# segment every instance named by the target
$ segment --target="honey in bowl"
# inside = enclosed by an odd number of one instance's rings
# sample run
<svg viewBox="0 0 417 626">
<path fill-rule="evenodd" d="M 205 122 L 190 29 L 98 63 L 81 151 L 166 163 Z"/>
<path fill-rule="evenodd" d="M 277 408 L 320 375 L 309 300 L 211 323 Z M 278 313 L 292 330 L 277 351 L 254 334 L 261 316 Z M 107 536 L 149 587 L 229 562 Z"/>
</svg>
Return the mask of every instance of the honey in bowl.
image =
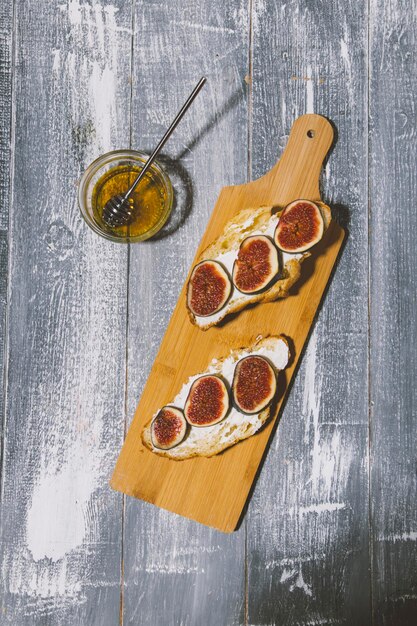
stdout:
<svg viewBox="0 0 417 626">
<path fill-rule="evenodd" d="M 107 153 L 92 163 L 87 169 L 80 180 L 79 189 L 79 204 L 83 216 L 93 230 L 108 239 L 119 242 L 129 242 L 142 241 L 155 235 L 162 227 L 168 218 L 171 210 L 173 198 L 172 186 L 168 177 L 158 163 L 154 162 L 131 196 L 133 203 L 132 219 L 128 225 L 110 227 L 102 218 L 104 208 L 107 202 L 116 195 L 126 193 L 141 170 L 148 157 L 144 154 L 134 151 L 124 151 Z"/>
</svg>

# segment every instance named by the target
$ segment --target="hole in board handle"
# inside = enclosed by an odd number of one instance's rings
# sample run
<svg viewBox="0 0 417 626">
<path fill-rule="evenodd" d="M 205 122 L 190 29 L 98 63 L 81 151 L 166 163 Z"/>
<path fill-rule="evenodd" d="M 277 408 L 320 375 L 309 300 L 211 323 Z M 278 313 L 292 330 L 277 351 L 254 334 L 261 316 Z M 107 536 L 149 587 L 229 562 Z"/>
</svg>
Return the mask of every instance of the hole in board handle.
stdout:
<svg viewBox="0 0 417 626">
<path fill-rule="evenodd" d="M 315 134 L 315 131 L 311 129 L 307 131 L 307 136 L 310 138 L 314 138 Z"/>
</svg>

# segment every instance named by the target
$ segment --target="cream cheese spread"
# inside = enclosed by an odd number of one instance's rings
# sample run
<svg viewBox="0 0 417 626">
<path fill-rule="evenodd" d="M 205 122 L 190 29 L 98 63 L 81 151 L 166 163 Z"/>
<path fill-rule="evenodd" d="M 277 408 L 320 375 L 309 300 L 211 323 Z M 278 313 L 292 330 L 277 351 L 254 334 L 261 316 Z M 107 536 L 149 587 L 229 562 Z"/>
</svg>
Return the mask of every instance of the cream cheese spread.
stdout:
<svg viewBox="0 0 417 626">
<path fill-rule="evenodd" d="M 246 298 L 250 299 L 253 295 L 240 292 L 232 283 L 232 289 L 230 297 L 225 306 L 214 314 L 206 316 L 195 316 L 196 324 L 203 327 L 216 322 L 225 317 L 230 309 L 232 309 L 235 302 Z M 234 263 L 238 255 L 239 246 L 217 256 L 212 259 L 222 264 L 226 268 L 231 278 Z M 278 215 L 274 214 L 270 218 L 264 225 L 255 230 L 248 233 L 248 236 L 259 235 L 266 235 L 273 239 L 276 227 L 279 221 Z M 303 254 L 290 254 L 280 251 L 281 261 L 281 268 L 285 267 L 286 262 L 291 259 L 298 259 L 302 258 Z M 242 232 L 249 229 L 253 222 L 253 217 L 243 223 L 241 227 Z"/>
<path fill-rule="evenodd" d="M 183 442 L 169 450 L 169 455 L 182 457 L 185 446 L 189 452 L 194 446 L 197 450 L 202 442 L 206 443 L 217 440 L 221 443 L 227 442 L 230 435 L 234 428 L 245 424 L 248 429 L 245 434 L 254 434 L 263 424 L 259 413 L 249 415 L 240 412 L 232 403 L 230 409 L 224 420 L 212 426 L 204 427 L 189 427 L 189 431 Z M 224 378 L 231 388 L 237 362 L 249 355 L 257 355 L 267 358 L 279 372 L 285 368 L 289 359 L 289 350 L 286 342 L 281 339 L 277 339 L 274 346 L 264 346 L 243 351 L 237 357 L 232 354 L 221 363 L 214 358 L 207 369 L 207 374 L 217 374 Z M 192 384 L 197 379 L 203 374 L 199 374 L 189 378 L 183 386 L 170 405 L 183 410 Z"/>
</svg>

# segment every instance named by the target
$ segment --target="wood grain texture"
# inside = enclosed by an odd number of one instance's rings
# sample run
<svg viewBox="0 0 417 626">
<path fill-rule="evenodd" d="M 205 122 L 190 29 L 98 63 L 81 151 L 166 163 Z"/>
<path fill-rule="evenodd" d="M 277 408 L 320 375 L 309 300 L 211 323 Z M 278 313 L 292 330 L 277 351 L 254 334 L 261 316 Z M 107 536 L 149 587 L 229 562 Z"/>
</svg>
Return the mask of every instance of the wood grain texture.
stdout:
<svg viewBox="0 0 417 626">
<path fill-rule="evenodd" d="M 180 3 L 136 3 L 133 78 L 132 146 L 150 150 L 157 142 L 200 75 L 207 75 L 208 82 L 166 146 L 164 164 L 175 185 L 176 201 L 172 216 L 159 239 L 138 246 L 131 246 L 129 298 L 128 417 L 132 418 L 175 304 L 221 187 L 246 181 L 247 169 L 247 87 L 244 78 L 248 71 L 249 18 L 247 2 L 243 0 L 200 2 L 185 0 Z M 236 626 L 244 623 L 245 547 L 244 531 L 228 536 L 135 499 L 126 498 L 124 546 L 124 578 L 123 595 L 125 624 L 149 626 L 169 623 L 186 626 L 226 624 Z"/>
<path fill-rule="evenodd" d="M 416 28 L 412 2 L 372 0 L 368 3 L 333 0 L 243 1 L 61 0 L 57 3 L 2 0 L 0 14 L 0 325 L 8 311 L 5 432 L 1 513 L 0 624 L 172 626 L 279 626 L 328 624 L 414 626 L 417 609 L 415 433 L 416 185 L 415 158 Z M 286 144 L 287 130 L 298 115 L 314 111 L 329 116 L 337 126 L 338 140 L 322 176 L 322 191 L 348 232 L 346 245 L 282 415 L 242 527 L 229 536 L 130 498 L 125 503 L 123 580 L 120 588 L 122 501 L 105 486 L 123 437 L 126 383 L 127 416 L 132 416 L 194 254 L 221 186 L 242 183 L 269 170 Z M 177 190 L 177 206 L 162 238 L 130 249 L 130 284 L 127 250 L 99 240 L 80 223 L 75 202 L 76 179 L 88 161 L 107 149 L 127 146 L 151 149 L 200 73 L 208 74 L 209 83 L 167 146 L 166 164 Z M 128 376 L 125 380 L 125 328 L 129 296 Z M 371 228 L 370 284 L 368 280 L 368 216 Z M 370 494 L 368 490 L 368 444 L 371 450 Z M 66 499 L 57 497 L 64 484 Z M 368 368 L 368 325 L 371 360 Z M 132 16 L 136 35 L 132 47 Z M 12 298 L 7 303 L 6 281 Z M 132 110 L 130 103 L 133 61 Z"/>
<path fill-rule="evenodd" d="M 344 237 L 343 229 L 333 222 L 303 269 L 302 278 L 290 298 L 247 309 L 224 324 L 204 332 L 190 322 L 186 304 L 186 282 L 183 288 L 163 339 L 112 477 L 111 484 L 116 489 L 226 532 L 232 532 L 237 525 L 271 433 L 284 396 L 281 391 L 273 417 L 258 434 L 209 459 L 199 457 L 178 462 L 151 453 L 142 443 L 141 434 L 144 427 L 160 407 L 171 402 L 189 376 L 205 371 L 212 358 L 224 358 L 233 350 L 252 345 L 257 337 L 282 333 L 291 339 L 291 362 L 285 373 L 286 384 L 289 385 L 313 319 L 330 276 Z M 221 234 L 226 223 L 243 209 L 262 206 L 283 206 L 298 198 L 319 200 L 319 178 L 321 166 L 333 141 L 333 130 L 326 118 L 316 115 L 298 117 L 292 126 L 286 149 L 278 163 L 267 174 L 252 182 L 222 189 L 192 264 L 197 263 L 203 250 Z"/>
<path fill-rule="evenodd" d="M 129 131 L 129 66 L 124 63 L 130 52 L 130 10 L 121 1 L 117 5 L 97 2 L 92 5 L 71 0 L 61 3 L 16 1 L 16 112 L 15 153 L 11 211 L 11 243 L 9 322 L 9 358 L 4 456 L 5 471 L 1 507 L 2 596 L 1 623 L 21 626 L 39 624 L 118 624 L 119 614 L 121 545 L 121 499 L 107 488 L 107 476 L 123 434 L 126 310 L 127 249 L 102 241 L 83 224 L 76 201 L 77 178 L 91 159 L 123 142 Z"/>
<path fill-rule="evenodd" d="M 385 3 L 377 0 L 371 3 L 370 30 L 371 53 L 370 62 L 370 172 L 371 244 L 371 419 L 370 423 L 372 468 L 371 485 L 373 572 L 373 616 L 375 624 L 387 626 L 411 626 L 417 622 L 417 486 L 416 463 L 417 437 L 417 359 L 416 292 L 417 258 L 416 253 L 417 231 L 416 119 L 417 105 L 417 67 L 416 62 L 417 28 L 414 6 L 409 2 Z"/>
<path fill-rule="evenodd" d="M 274 162 L 278 150 L 285 145 L 287 128 L 294 116 L 313 111 L 328 116 L 337 128 L 337 140 L 322 177 L 322 194 L 348 232 L 345 247 L 295 380 L 248 511 L 246 522 L 248 550 L 248 623 L 254 625 L 345 624 L 368 625 L 370 621 L 368 542 L 367 436 L 368 422 L 367 357 L 367 299 L 368 295 L 367 236 L 367 190 L 366 13 L 364 4 L 307 2 L 266 3 L 254 1 L 253 12 L 252 176 L 256 177 Z"/>
<path fill-rule="evenodd" d="M 8 279 L 9 230 L 9 207 L 11 160 L 12 106 L 12 43 L 13 21 L 13 5 L 12 0 L 8 0 L 0 4 L 0 380 L 3 382 L 7 358 L 6 330 L 7 293 Z M 4 393 L 0 393 L 0 437 L 3 436 L 4 402 Z M 0 466 L 2 469 L 2 450 L 4 446 L 0 445 Z M 0 468 L 0 481 L 2 472 Z"/>
</svg>

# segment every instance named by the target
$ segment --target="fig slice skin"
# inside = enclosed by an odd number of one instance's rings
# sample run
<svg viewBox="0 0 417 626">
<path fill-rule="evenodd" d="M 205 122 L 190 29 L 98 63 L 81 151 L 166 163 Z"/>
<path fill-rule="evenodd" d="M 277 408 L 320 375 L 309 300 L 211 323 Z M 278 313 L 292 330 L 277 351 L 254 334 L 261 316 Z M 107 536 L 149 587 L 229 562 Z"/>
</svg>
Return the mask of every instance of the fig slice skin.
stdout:
<svg viewBox="0 0 417 626">
<path fill-rule="evenodd" d="M 277 248 L 272 240 L 267 235 L 251 235 L 243 240 L 239 249 L 238 255 L 234 264 L 232 276 L 235 287 L 241 292 L 247 294 L 258 293 L 267 287 L 276 277 L 279 271 L 279 260 Z"/>
<path fill-rule="evenodd" d="M 281 214 L 275 231 L 274 238 L 277 247 L 283 251 L 292 254 L 306 252 L 319 242 L 322 238 L 324 231 L 324 221 L 320 209 L 314 202 L 307 200 L 298 200 L 287 205 Z"/>
<path fill-rule="evenodd" d="M 218 375 L 203 375 L 194 381 L 191 385 L 184 409 L 185 418 L 190 425 L 197 428 L 212 426 L 222 421 L 228 412 L 230 407 L 229 393 L 225 383 Z"/>
<path fill-rule="evenodd" d="M 275 371 L 269 361 L 263 357 L 258 355 L 250 355 L 241 359 L 237 364 L 235 368 L 232 387 L 234 402 L 237 408 L 241 411 L 247 414 L 252 414 L 259 413 L 271 403 L 276 393 L 277 387 L 277 381 Z"/>
<path fill-rule="evenodd" d="M 157 414 L 153 420 L 151 426 L 151 440 L 154 447 L 164 450 L 170 449 L 180 444 L 184 439 L 187 429 L 187 423 L 182 410 L 172 406 L 164 406 Z"/>
<path fill-rule="evenodd" d="M 229 275 L 226 270 L 219 262 L 212 260 L 207 260 L 199 263 L 195 266 L 189 280 L 187 290 L 187 303 L 189 308 L 194 315 L 201 317 L 209 316 L 217 312 L 224 307 L 231 294 L 232 286 Z"/>
</svg>

